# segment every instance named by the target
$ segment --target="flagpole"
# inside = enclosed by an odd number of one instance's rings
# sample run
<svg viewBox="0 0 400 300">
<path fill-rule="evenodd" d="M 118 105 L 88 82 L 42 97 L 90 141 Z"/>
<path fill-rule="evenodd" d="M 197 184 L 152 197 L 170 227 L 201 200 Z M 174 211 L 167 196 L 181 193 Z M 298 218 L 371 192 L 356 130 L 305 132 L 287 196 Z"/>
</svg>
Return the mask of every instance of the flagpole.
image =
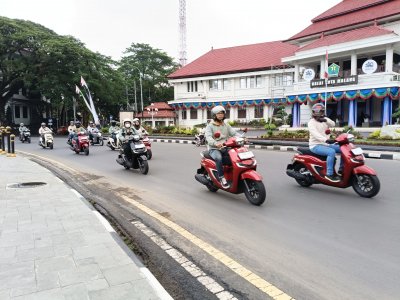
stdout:
<svg viewBox="0 0 400 300">
<path fill-rule="evenodd" d="M 325 81 L 325 104 L 324 102 L 325 108 L 325 113 L 327 110 L 327 97 L 328 81 L 329 76 L 328 71 L 328 49 L 326 49 L 325 64 L 325 75 L 324 73 Z"/>
</svg>

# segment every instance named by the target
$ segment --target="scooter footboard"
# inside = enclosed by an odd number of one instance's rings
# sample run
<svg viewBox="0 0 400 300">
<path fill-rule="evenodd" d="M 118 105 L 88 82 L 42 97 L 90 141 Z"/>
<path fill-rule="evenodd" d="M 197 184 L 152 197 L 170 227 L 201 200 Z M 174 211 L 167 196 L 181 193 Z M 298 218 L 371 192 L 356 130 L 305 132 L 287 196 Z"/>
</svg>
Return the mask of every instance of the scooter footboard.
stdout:
<svg viewBox="0 0 400 300">
<path fill-rule="evenodd" d="M 377 175 L 376 171 L 369 167 L 365 165 L 361 165 L 363 166 L 359 166 L 353 169 L 353 174 L 362 174 Z"/>
<path fill-rule="evenodd" d="M 240 174 L 240 178 L 241 180 L 246 179 L 251 179 L 257 181 L 262 181 L 263 179 L 263 178 L 259 173 L 254 170 L 248 170 Z"/>
</svg>

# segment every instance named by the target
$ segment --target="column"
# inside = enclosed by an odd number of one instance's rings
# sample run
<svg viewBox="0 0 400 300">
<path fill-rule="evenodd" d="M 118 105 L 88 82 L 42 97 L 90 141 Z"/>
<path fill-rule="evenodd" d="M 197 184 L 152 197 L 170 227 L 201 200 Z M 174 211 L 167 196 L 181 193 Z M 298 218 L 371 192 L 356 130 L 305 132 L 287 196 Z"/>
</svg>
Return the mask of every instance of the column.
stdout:
<svg viewBox="0 0 400 300">
<path fill-rule="evenodd" d="M 350 100 L 349 103 L 349 108 L 348 125 L 349 127 L 353 127 L 354 128 L 356 124 L 355 116 L 355 112 L 356 102 L 355 100 Z"/>
<path fill-rule="evenodd" d="M 389 97 L 385 97 L 383 101 L 383 111 L 382 122 L 382 126 L 389 125 L 391 124 L 392 107 L 391 102 L 392 101 Z"/>
<path fill-rule="evenodd" d="M 324 79 L 325 67 L 325 56 L 321 58 L 320 63 L 320 79 Z"/>
<path fill-rule="evenodd" d="M 300 103 L 297 102 L 293 104 L 292 117 L 292 127 L 295 128 L 299 127 L 300 125 Z"/>
<path fill-rule="evenodd" d="M 392 72 L 393 70 L 393 56 L 394 52 L 393 47 L 392 45 L 388 45 L 386 48 L 386 59 L 385 72 Z"/>
<path fill-rule="evenodd" d="M 351 55 L 351 75 L 357 75 L 357 55 L 354 51 Z"/>
<path fill-rule="evenodd" d="M 294 66 L 295 68 L 294 79 L 294 83 L 300 82 L 299 81 L 299 65 L 297 62 Z"/>
</svg>

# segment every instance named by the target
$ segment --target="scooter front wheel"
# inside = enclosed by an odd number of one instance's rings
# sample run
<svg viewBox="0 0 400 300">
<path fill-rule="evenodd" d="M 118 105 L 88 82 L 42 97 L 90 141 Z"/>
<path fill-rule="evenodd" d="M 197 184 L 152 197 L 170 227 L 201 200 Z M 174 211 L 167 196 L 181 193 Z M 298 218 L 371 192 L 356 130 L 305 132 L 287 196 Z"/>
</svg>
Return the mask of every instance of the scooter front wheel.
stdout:
<svg viewBox="0 0 400 300">
<path fill-rule="evenodd" d="M 151 160 L 152 156 L 152 150 L 151 149 L 147 149 L 147 159 L 150 160 Z"/>
<path fill-rule="evenodd" d="M 84 153 L 86 156 L 89 155 L 89 149 L 87 146 L 84 150 Z"/>
<path fill-rule="evenodd" d="M 365 198 L 369 198 L 373 197 L 377 195 L 380 189 L 380 182 L 377 176 L 376 175 L 364 174 L 355 174 L 352 179 L 352 186 L 355 192 L 360 196 Z"/>
<path fill-rule="evenodd" d="M 139 164 L 140 172 L 144 175 L 148 174 L 149 168 L 147 160 L 143 160 L 139 159 Z"/>
<path fill-rule="evenodd" d="M 245 179 L 244 183 L 245 185 L 244 193 L 247 199 L 250 203 L 254 205 L 259 206 L 264 203 L 266 196 L 266 192 L 265 187 L 262 181 L 257 181 L 250 179 Z"/>
</svg>

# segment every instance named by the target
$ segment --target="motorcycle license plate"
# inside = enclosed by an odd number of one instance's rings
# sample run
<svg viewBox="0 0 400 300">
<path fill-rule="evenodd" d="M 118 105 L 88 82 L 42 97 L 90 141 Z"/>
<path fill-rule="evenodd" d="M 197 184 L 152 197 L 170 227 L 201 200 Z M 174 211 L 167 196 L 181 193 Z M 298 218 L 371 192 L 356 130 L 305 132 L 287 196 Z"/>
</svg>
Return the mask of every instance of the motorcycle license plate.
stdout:
<svg viewBox="0 0 400 300">
<path fill-rule="evenodd" d="M 238 153 L 239 158 L 242 160 L 249 159 L 254 157 L 254 155 L 252 151 L 248 151 L 246 152 L 242 152 Z"/>
<path fill-rule="evenodd" d="M 363 150 L 362 149 L 358 147 L 358 148 L 351 149 L 351 152 L 355 155 L 359 155 L 363 154 Z"/>
</svg>

